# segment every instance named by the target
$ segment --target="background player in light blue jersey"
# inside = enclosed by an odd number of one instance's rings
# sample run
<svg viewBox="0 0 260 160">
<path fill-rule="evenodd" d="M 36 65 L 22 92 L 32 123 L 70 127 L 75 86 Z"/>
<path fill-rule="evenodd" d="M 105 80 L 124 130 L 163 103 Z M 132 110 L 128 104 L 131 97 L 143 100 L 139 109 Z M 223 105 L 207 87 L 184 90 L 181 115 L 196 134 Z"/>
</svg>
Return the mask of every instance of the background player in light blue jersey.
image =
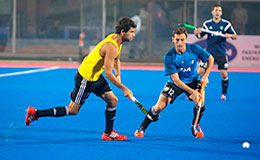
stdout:
<svg viewBox="0 0 260 160">
<path fill-rule="evenodd" d="M 157 102 L 149 111 L 147 115 L 139 128 L 136 130 L 135 135 L 137 137 L 143 137 L 145 131 L 151 122 L 159 120 L 159 114 L 169 103 L 173 103 L 178 96 L 184 92 L 195 104 L 193 111 L 194 113 L 194 117 L 192 121 L 192 129 L 197 114 L 198 106 L 197 106 L 199 98 L 202 97 L 198 91 L 201 86 L 201 82 L 207 84 L 209 74 L 214 62 L 214 58 L 205 50 L 196 44 L 191 44 L 187 43 L 187 31 L 183 28 L 178 28 L 173 31 L 172 43 L 173 42 L 175 46 L 166 53 L 164 57 L 164 63 L 165 75 L 170 77 L 161 93 Z M 197 61 L 199 57 L 203 62 L 208 62 L 206 69 L 204 74 L 200 80 L 197 70 Z M 204 112 L 205 108 L 203 99 L 201 111 L 199 117 L 198 124 Z M 194 131 L 192 130 L 194 137 Z"/>
<path fill-rule="evenodd" d="M 228 66 L 228 59 L 226 55 L 226 45 L 225 47 L 226 39 L 229 38 L 236 39 L 237 35 L 230 22 L 222 18 L 221 19 L 222 13 L 222 8 L 221 6 L 217 4 L 212 7 L 212 12 L 211 10 L 212 15 L 212 19 L 206 20 L 203 24 L 202 28 L 212 31 L 216 31 L 225 35 L 225 37 L 218 36 L 203 32 L 201 32 L 201 28 L 194 29 L 194 33 L 198 39 L 202 38 L 206 33 L 207 35 L 207 51 L 211 53 L 213 55 L 214 59 L 217 64 L 221 74 L 222 80 L 222 92 L 221 99 L 223 100 L 227 100 L 227 95 L 226 97 L 228 85 L 228 72 L 227 74 Z M 206 64 L 204 63 L 200 63 L 201 70 L 200 68 L 199 73 L 199 74 L 203 74 Z"/>
</svg>

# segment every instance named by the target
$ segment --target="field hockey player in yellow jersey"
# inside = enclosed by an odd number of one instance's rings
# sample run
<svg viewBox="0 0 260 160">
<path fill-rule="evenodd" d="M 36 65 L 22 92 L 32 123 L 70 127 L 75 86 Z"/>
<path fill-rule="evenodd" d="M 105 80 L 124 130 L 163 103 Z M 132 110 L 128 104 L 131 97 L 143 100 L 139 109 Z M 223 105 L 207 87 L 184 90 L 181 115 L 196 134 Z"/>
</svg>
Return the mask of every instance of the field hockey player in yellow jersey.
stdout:
<svg viewBox="0 0 260 160">
<path fill-rule="evenodd" d="M 33 121 L 37 120 L 41 117 L 60 117 L 70 115 L 77 115 L 81 107 L 90 94 L 92 92 L 106 102 L 105 116 L 106 120 L 106 124 L 105 131 L 102 136 L 102 140 L 124 140 L 128 137 L 124 135 L 119 135 L 113 128 L 114 119 L 116 114 L 116 108 L 118 100 L 106 80 L 102 75 L 103 71 L 106 78 L 117 87 L 121 89 L 124 93 L 124 95 L 130 99 L 133 96 L 132 91 L 122 84 L 120 78 L 120 54 L 121 48 L 123 43 L 131 41 L 135 36 L 135 31 L 136 25 L 130 18 L 126 17 L 121 17 L 115 27 L 115 33 L 109 35 L 96 46 L 83 61 L 78 70 L 75 77 L 75 86 L 74 90 L 70 93 L 71 99 L 69 106 L 57 107 L 52 108 L 44 110 L 39 110 L 32 107 L 28 107 L 27 112 L 25 124 L 28 126 Z M 114 69 L 115 74 L 111 71 Z"/>
</svg>

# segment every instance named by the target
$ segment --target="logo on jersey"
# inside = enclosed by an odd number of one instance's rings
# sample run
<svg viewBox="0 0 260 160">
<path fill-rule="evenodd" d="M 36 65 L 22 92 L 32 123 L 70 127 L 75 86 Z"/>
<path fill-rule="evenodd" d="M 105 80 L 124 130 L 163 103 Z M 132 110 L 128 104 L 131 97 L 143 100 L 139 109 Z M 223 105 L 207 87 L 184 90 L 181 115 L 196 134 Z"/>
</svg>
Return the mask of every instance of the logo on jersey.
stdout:
<svg viewBox="0 0 260 160">
<path fill-rule="evenodd" d="M 223 30 L 223 26 L 220 26 L 220 30 Z"/>
<path fill-rule="evenodd" d="M 189 68 L 181 68 L 180 67 L 179 72 L 190 72 L 191 71 L 191 67 L 187 67 Z"/>
<path fill-rule="evenodd" d="M 211 27 L 210 25 L 209 29 L 213 29 L 212 25 Z"/>
<path fill-rule="evenodd" d="M 222 31 L 214 31 L 217 33 L 222 34 Z M 211 36 L 217 36 L 219 35 L 211 34 Z"/>
</svg>

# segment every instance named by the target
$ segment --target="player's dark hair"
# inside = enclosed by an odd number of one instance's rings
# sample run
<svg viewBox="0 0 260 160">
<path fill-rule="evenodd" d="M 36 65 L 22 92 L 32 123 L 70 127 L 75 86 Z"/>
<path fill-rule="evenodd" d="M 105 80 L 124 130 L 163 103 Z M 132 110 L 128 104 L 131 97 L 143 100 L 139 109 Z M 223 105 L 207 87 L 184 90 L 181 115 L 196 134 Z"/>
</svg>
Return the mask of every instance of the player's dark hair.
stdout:
<svg viewBox="0 0 260 160">
<path fill-rule="evenodd" d="M 174 29 L 172 33 L 173 38 L 175 34 L 180 35 L 181 34 L 185 34 L 186 37 L 188 37 L 188 34 L 185 28 L 184 27 L 181 27 Z"/>
<path fill-rule="evenodd" d="M 115 27 L 115 33 L 120 34 L 121 32 L 122 29 L 125 33 L 126 32 L 132 27 L 132 28 L 136 28 L 136 23 L 135 25 L 134 21 L 127 17 L 121 17 L 118 21 L 117 25 Z"/>
<path fill-rule="evenodd" d="M 219 4 L 214 4 L 216 5 L 212 6 L 212 11 L 217 7 L 221 7 L 221 8 L 223 7 Z"/>
</svg>

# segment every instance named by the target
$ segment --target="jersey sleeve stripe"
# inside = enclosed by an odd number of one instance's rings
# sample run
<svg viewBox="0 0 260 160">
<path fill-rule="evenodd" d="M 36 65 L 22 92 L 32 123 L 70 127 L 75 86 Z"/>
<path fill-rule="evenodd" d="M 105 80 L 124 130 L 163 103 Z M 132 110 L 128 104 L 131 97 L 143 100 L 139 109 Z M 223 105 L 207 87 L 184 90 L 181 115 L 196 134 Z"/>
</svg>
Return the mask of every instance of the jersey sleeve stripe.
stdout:
<svg viewBox="0 0 260 160">
<path fill-rule="evenodd" d="M 224 31 L 227 31 L 229 27 L 230 28 L 231 27 L 231 23 L 227 23 L 229 24 L 224 28 Z"/>
<path fill-rule="evenodd" d="M 230 27 L 232 31 L 235 35 L 236 33 L 234 29 L 233 29 L 232 25 L 228 20 L 222 19 L 222 21 L 228 24 L 224 29 L 224 31 L 227 31 Z"/>
<path fill-rule="evenodd" d="M 231 29 L 234 34 L 236 34 L 236 33 L 233 27 L 231 25 Z"/>
<path fill-rule="evenodd" d="M 207 22 L 208 23 L 212 21 L 212 19 L 208 19 L 210 20 L 206 20 L 203 24 L 203 27 L 208 30 L 209 30 L 207 26 Z"/>
</svg>

